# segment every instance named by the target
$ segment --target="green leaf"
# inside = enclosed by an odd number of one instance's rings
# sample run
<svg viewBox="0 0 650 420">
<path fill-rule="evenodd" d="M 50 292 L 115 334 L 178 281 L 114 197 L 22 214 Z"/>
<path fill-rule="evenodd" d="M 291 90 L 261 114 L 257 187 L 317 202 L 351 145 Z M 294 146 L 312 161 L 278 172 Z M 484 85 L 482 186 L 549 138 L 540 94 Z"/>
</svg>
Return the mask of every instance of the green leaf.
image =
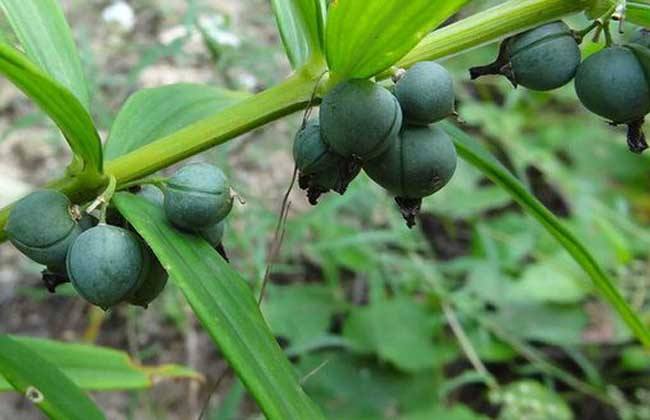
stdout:
<svg viewBox="0 0 650 420">
<path fill-rule="evenodd" d="M 197 236 L 182 233 L 168 224 L 162 210 L 144 199 L 127 193 L 118 193 L 113 200 L 119 210 L 146 241 L 169 273 L 172 280 L 180 288 L 202 324 L 269 419 L 318 419 L 323 418 L 319 410 L 304 392 L 299 384 L 294 371 L 270 331 L 262 316 L 252 292 L 246 283 L 209 244 Z"/>
<path fill-rule="evenodd" d="M 623 369 L 627 371 L 640 372 L 646 372 L 650 370 L 650 355 L 647 350 L 640 346 L 631 346 L 625 348 L 620 355 L 620 364 Z"/>
<path fill-rule="evenodd" d="M 528 266 L 523 272 L 520 279 L 508 292 L 507 300 L 521 302 L 532 301 L 563 304 L 577 304 L 587 296 L 588 288 L 580 278 L 581 273 L 571 269 L 571 261 L 566 261 L 569 257 L 562 254 L 550 257 L 538 263 Z"/>
<path fill-rule="evenodd" d="M 604 271 L 582 243 L 540 202 L 528 191 L 524 185 L 490 154 L 484 149 L 470 136 L 449 122 L 442 122 L 442 127 L 454 138 L 457 150 L 462 158 L 479 169 L 494 182 L 512 195 L 513 199 L 519 203 L 523 209 L 536 219 L 559 242 L 590 277 L 595 287 L 620 316 L 637 338 L 646 346 L 650 347 L 650 333 L 635 311 L 629 305 Z"/>
<path fill-rule="evenodd" d="M 396 370 L 385 364 L 379 364 L 366 357 L 357 357 L 348 352 L 323 351 L 302 356 L 298 363 L 306 388 L 321 405 L 330 419 L 373 420 L 391 418 L 402 418 L 395 413 L 396 407 L 405 412 L 422 408 L 423 404 L 429 405 L 431 401 L 435 401 L 443 379 L 441 370 L 426 370 L 408 374 Z M 446 418 L 431 417 L 434 419 L 446 420 Z M 392 416 L 386 413 L 394 413 Z"/>
<path fill-rule="evenodd" d="M 74 94 L 86 110 L 90 110 L 90 99 L 80 59 L 69 27 L 60 4 L 59 0 L 0 0 L 0 5 L 3 9 L 13 29 L 30 59 L 53 78 Z"/>
<path fill-rule="evenodd" d="M 330 69 L 339 79 L 356 78 L 367 78 L 388 68 L 410 51 L 428 32 L 434 29 L 464 5 L 469 0 L 447 0 L 443 1 L 419 0 L 368 0 L 364 1 L 352 0 L 335 0 L 330 3 L 327 20 L 325 44 L 327 61 Z"/>
<path fill-rule="evenodd" d="M 631 22 L 641 26 L 650 27 L 650 2 L 646 0 L 642 0 L 630 1 L 628 0 L 627 4 L 626 19 Z"/>
<path fill-rule="evenodd" d="M 584 343 L 583 334 L 588 325 L 589 319 L 581 307 L 573 305 L 544 304 L 532 302 L 516 302 L 499 307 L 498 311 L 484 315 L 487 319 L 491 319 L 511 334 L 520 338 L 558 345 L 580 345 Z"/>
<path fill-rule="evenodd" d="M 85 170 L 90 172 L 101 173 L 102 169 L 102 157 L 101 142 L 91 117 L 76 97 L 66 89 L 43 72 L 20 52 L 6 44 L 0 44 L 0 72 L 29 97 L 53 120 L 62 132 L 75 155 L 80 158 L 86 163 Z"/>
<path fill-rule="evenodd" d="M 488 418 L 477 414 L 465 406 L 458 404 L 460 405 L 455 405 L 449 408 L 442 406 L 437 406 L 424 410 L 420 410 L 401 416 L 401 420 L 429 420 L 433 419 L 456 420 L 480 420 Z"/>
<path fill-rule="evenodd" d="M 326 334 L 333 316 L 342 306 L 330 288 L 318 285 L 303 285 L 301 286 L 275 286 L 269 287 L 262 309 L 265 316 L 274 334 L 288 339 L 290 345 L 294 348 L 305 345 Z"/>
<path fill-rule="evenodd" d="M 375 353 L 382 359 L 390 362 L 404 371 L 413 371 L 440 366 L 449 359 L 449 353 L 446 349 L 434 344 L 434 336 L 440 332 L 441 325 L 435 314 L 422 305 L 414 302 L 412 298 L 400 297 L 391 300 L 373 303 L 369 306 L 355 309 L 345 323 L 343 331 L 343 335 L 351 345 L 353 350 L 362 353 Z"/>
<path fill-rule="evenodd" d="M 61 370 L 21 343 L 6 335 L 0 335 L 0 372 L 12 385 L 16 390 L 24 394 L 41 410 L 51 418 L 65 420 L 71 419 L 85 420 L 104 419 L 103 415 L 91 399 L 68 378 Z"/>
<path fill-rule="evenodd" d="M 574 417 L 570 408 L 561 396 L 547 387 L 535 381 L 529 380 L 524 380 L 511 383 L 500 389 L 495 390 L 490 393 L 490 400 L 495 404 L 500 404 L 502 407 L 499 419 L 514 419 L 525 418 L 531 420 L 544 420 L 548 419 L 561 420 L 572 420 Z"/>
<path fill-rule="evenodd" d="M 271 0 L 275 17 L 288 58 L 294 69 L 298 68 L 305 64 L 313 54 L 322 54 L 322 44 L 325 10 L 325 0 Z"/>
<path fill-rule="evenodd" d="M 14 340 L 40 356 L 45 360 L 56 366 L 79 387 L 86 390 L 103 391 L 151 388 L 156 383 L 164 379 L 185 379 L 203 380 L 202 375 L 190 369 L 175 365 L 150 366 L 142 366 L 132 361 L 126 353 L 108 348 L 82 344 L 70 343 L 65 343 L 49 340 L 27 337 L 10 337 Z M 0 392 L 13 389 L 0 374 Z"/>
<path fill-rule="evenodd" d="M 120 111 L 114 122 L 104 150 L 106 161 L 117 158 L 154 141 L 180 130 L 193 123 L 210 116 L 223 109 L 249 96 L 248 94 L 197 84 L 175 84 L 162 87 L 140 90 L 130 97 Z"/>
</svg>

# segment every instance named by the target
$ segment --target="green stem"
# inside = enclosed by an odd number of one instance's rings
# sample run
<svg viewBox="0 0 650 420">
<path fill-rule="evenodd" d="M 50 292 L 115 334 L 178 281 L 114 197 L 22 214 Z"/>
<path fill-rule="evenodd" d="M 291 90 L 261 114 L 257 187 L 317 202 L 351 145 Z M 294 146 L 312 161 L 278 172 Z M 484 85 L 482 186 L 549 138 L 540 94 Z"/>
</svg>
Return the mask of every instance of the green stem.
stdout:
<svg viewBox="0 0 650 420">
<path fill-rule="evenodd" d="M 301 109 L 307 104 L 312 93 L 315 82 L 312 77 L 301 72 L 272 88 L 232 106 L 213 116 L 200 121 L 115 160 L 106 163 L 105 173 L 115 176 L 120 184 L 135 180 L 169 166 L 175 163 L 223 143 L 237 136 Z"/>
<path fill-rule="evenodd" d="M 152 185 L 160 188 L 164 187 L 168 179 L 167 177 L 158 176 L 154 176 L 123 183 L 119 186 L 119 190 L 122 191 L 127 190 L 133 187 L 145 185 Z"/>
<path fill-rule="evenodd" d="M 511 0 L 436 31 L 424 38 L 414 49 L 398 62 L 396 66 L 406 68 L 420 61 L 437 59 L 451 56 L 514 34 L 549 21 L 556 20 L 564 16 L 582 11 L 589 7 L 593 2 L 585 0 Z M 379 76 L 385 78 L 390 77 L 390 72 L 385 72 Z"/>
</svg>

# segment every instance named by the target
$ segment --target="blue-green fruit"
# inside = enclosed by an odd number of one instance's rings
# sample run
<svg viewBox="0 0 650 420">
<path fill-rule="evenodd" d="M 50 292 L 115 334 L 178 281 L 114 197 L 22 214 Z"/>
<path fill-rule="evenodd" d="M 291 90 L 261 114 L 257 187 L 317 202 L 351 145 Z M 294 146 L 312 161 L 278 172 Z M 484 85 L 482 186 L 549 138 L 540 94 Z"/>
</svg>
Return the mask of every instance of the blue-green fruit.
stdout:
<svg viewBox="0 0 650 420">
<path fill-rule="evenodd" d="M 363 162 L 379 155 L 395 141 L 402 124 L 402 112 L 396 98 L 386 89 L 368 80 L 355 79 L 340 84 L 324 97 L 320 109 L 320 123 L 323 140 L 331 149 L 345 158 L 353 158 Z"/>
<path fill-rule="evenodd" d="M 398 141 L 384 153 L 377 158 L 365 164 L 364 169 L 371 179 L 397 197 L 413 199 L 424 198 L 438 191 L 448 183 L 455 172 L 457 161 L 457 154 L 452 141 L 445 131 L 435 126 L 427 127 L 407 126 L 400 134 Z"/>
<path fill-rule="evenodd" d="M 200 235 L 215 248 L 219 246 L 222 242 L 225 230 L 225 221 L 222 221 L 201 231 L 200 230 Z"/>
<path fill-rule="evenodd" d="M 67 252 L 69 247 L 77 238 L 81 234 L 82 230 L 72 215 L 72 205 L 68 198 L 60 192 L 48 190 L 32 192 L 16 204 L 9 216 L 5 230 L 9 239 L 20 251 L 33 260 L 49 267 L 52 271 L 64 272 Z"/>
<path fill-rule="evenodd" d="M 375 159 L 365 164 L 364 169 L 371 179 L 394 195 L 401 212 L 409 227 L 413 227 L 421 206 L 422 199 L 436 192 L 445 186 L 450 180 L 455 172 L 457 161 L 457 154 L 452 141 L 445 131 L 437 127 L 406 126 L 400 134 L 399 140 L 384 153 Z"/>
<path fill-rule="evenodd" d="M 67 258 L 67 268 L 70 279 L 75 289 L 84 299 L 106 310 L 124 300 L 139 287 L 149 270 L 145 259 L 144 248 L 140 241 L 133 233 L 122 228 L 101 224 L 82 233 L 70 248 Z"/>
<path fill-rule="evenodd" d="M 617 124 L 628 123 L 641 119 L 650 111 L 650 88 L 642 66 L 634 53 L 626 47 L 610 47 L 602 50 L 592 55 L 581 64 L 576 75 L 575 86 L 576 92 L 583 105 L 592 112 Z"/>
<path fill-rule="evenodd" d="M 157 258 L 149 248 L 143 243 L 145 266 L 142 282 L 127 299 L 128 302 L 134 305 L 147 308 L 149 304 L 157 298 L 164 289 L 168 280 L 168 275 Z"/>
<path fill-rule="evenodd" d="M 157 187 L 153 185 L 143 185 L 137 195 L 142 197 L 163 209 L 164 203 L 164 195 L 162 191 Z"/>
<path fill-rule="evenodd" d="M 455 97 L 453 79 L 448 71 L 442 66 L 434 62 L 421 62 L 416 64 L 407 71 L 396 84 L 394 93 L 401 107 L 404 120 L 413 125 L 428 125 L 446 118 L 454 113 Z"/>
<path fill-rule="evenodd" d="M 196 232 L 213 225 L 225 218 L 232 209 L 233 201 L 229 183 L 224 173 L 215 166 L 203 163 L 188 165 L 178 170 L 174 176 L 169 179 L 165 191 L 164 210 L 169 221 L 177 227 L 187 231 Z"/>
<path fill-rule="evenodd" d="M 650 30 L 643 28 L 639 28 L 634 34 L 631 38 L 630 41 L 631 43 L 635 43 L 643 46 L 647 48 L 650 48 Z"/>
<path fill-rule="evenodd" d="M 531 90 L 544 91 L 552 90 L 563 86 L 570 82 L 574 77 L 581 60 L 579 45 L 569 27 L 561 21 L 556 21 L 536 28 L 508 39 L 502 44 L 498 59 L 490 65 L 469 69 L 472 79 L 488 74 L 503 74 L 516 86 L 521 85 Z"/>
<path fill-rule="evenodd" d="M 303 128 L 299 130 L 295 138 L 293 148 L 293 156 L 299 172 L 299 186 L 306 191 L 310 202 L 317 205 L 319 196 L 332 190 L 343 194 L 350 183 L 360 171 L 360 167 L 352 160 L 344 158 L 332 150 L 322 139 L 320 127 L 317 121 L 312 120 Z"/>
</svg>

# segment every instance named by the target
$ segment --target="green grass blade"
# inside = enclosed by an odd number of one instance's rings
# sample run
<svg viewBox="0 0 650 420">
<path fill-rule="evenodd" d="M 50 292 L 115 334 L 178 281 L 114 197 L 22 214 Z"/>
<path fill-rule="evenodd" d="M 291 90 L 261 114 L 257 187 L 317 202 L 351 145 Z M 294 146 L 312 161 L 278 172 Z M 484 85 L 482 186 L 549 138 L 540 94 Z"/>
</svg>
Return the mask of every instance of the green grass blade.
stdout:
<svg viewBox="0 0 650 420">
<path fill-rule="evenodd" d="M 101 142 L 91 117 L 76 97 L 67 89 L 52 79 L 21 53 L 7 44 L 0 44 L 0 73 L 8 79 L 39 106 L 56 124 L 62 132 L 70 146 L 74 154 L 86 164 L 83 169 L 87 172 L 101 173 L 102 167 L 102 157 Z"/>
<path fill-rule="evenodd" d="M 326 6 L 324 0 L 271 0 L 275 17 L 288 58 L 294 69 L 298 68 L 305 64 L 313 54 L 322 54 L 322 36 Z"/>
<path fill-rule="evenodd" d="M 154 88 L 141 90 L 132 95 L 126 102 L 115 119 L 108 138 L 104 147 L 104 156 L 107 161 L 126 154 L 150 143 L 180 130 L 193 123 L 210 116 L 227 107 L 250 96 L 249 94 L 204 85 L 183 83 Z"/>
<path fill-rule="evenodd" d="M 41 410 L 51 418 L 59 420 L 92 420 L 105 418 L 91 399 L 80 389 L 58 368 L 24 345 L 7 335 L 0 335 L 0 372 L 12 385 L 15 389 L 28 397 Z"/>
<path fill-rule="evenodd" d="M 196 236 L 185 234 L 170 226 L 166 220 L 163 211 L 142 198 L 126 193 L 118 193 L 113 200 L 119 210 L 151 247 L 169 273 L 172 280 L 180 288 L 204 327 L 268 418 L 281 420 L 292 419 L 322 419 L 322 414 L 300 387 L 296 374 L 271 333 L 246 282 L 218 254 L 208 243 Z"/>
<path fill-rule="evenodd" d="M 59 368 L 74 383 L 80 388 L 86 390 L 98 391 L 144 389 L 152 387 L 155 381 L 181 379 L 203 380 L 202 375 L 190 369 L 177 365 L 143 366 L 131 360 L 126 353 L 109 348 L 90 345 L 73 343 L 66 343 L 37 338 L 12 336 L 11 338 Z M 0 371 L 0 392 L 12 390 L 13 388 Z"/>
<path fill-rule="evenodd" d="M 606 300 L 618 313 L 634 334 L 646 347 L 650 347 L 650 332 L 635 312 L 625 300 L 604 271 L 582 243 L 538 200 L 528 191 L 524 185 L 490 154 L 484 149 L 470 136 L 452 124 L 444 121 L 441 125 L 454 139 L 459 155 L 466 161 L 481 171 L 494 182 L 508 192 L 519 205 L 545 227 L 550 234 L 566 249 L 573 258 L 591 278 L 595 287 Z"/>
<path fill-rule="evenodd" d="M 90 109 L 90 98 L 79 55 L 69 26 L 66 20 L 59 0 L 0 0 L 0 4 L 13 29 L 30 59 L 53 78 L 72 92 L 86 109 Z"/>
</svg>

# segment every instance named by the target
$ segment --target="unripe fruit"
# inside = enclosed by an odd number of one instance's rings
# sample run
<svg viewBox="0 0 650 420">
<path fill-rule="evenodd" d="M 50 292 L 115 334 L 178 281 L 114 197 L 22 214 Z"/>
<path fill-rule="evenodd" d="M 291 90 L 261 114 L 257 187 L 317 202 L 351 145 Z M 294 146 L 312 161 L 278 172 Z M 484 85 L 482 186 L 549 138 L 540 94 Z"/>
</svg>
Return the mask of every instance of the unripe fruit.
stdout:
<svg viewBox="0 0 650 420">
<path fill-rule="evenodd" d="M 311 203 L 317 204 L 319 196 L 332 190 L 343 194 L 349 184 L 360 171 L 360 167 L 352 160 L 346 159 L 330 149 L 323 141 L 319 124 L 315 121 L 309 121 L 305 127 L 299 130 L 295 138 L 293 148 L 293 155 L 299 174 L 299 186 L 306 191 Z"/>
<path fill-rule="evenodd" d="M 643 117 L 650 111 L 650 89 L 641 65 L 633 52 L 626 47 L 610 47 L 592 55 L 586 59 L 579 69 L 575 81 L 576 92 L 580 100 L 590 111 L 615 123 L 627 123 Z"/>
<path fill-rule="evenodd" d="M 639 154 L 648 147 L 642 128 L 645 116 L 650 112 L 650 53 L 644 46 L 633 44 L 628 47 L 608 47 L 592 55 L 582 63 L 576 76 L 575 85 L 576 92 L 583 105 L 592 112 L 609 120 L 614 124 L 628 124 L 628 145 L 631 151 Z"/>
<path fill-rule="evenodd" d="M 441 120 L 453 114 L 455 102 L 454 83 L 452 77 L 444 67 L 434 62 L 419 62 L 406 71 L 396 84 L 394 93 L 401 107 L 404 120 L 413 125 L 428 125 Z"/>
<path fill-rule="evenodd" d="M 72 215 L 72 205 L 68 198 L 60 192 L 46 190 L 34 192 L 19 201 L 11 212 L 5 230 L 9 239 L 20 251 L 33 260 L 49 267 L 52 271 L 64 272 L 67 252 L 69 247 L 77 238 L 81 234 L 82 230 Z"/>
<path fill-rule="evenodd" d="M 399 140 L 384 153 L 376 159 L 365 164 L 364 169 L 371 179 L 394 195 L 409 226 L 413 226 L 415 217 L 419 211 L 421 199 L 438 191 L 449 182 L 455 172 L 457 161 L 457 154 L 452 141 L 445 131 L 437 127 L 422 127 L 408 126 L 400 133 Z"/>
<path fill-rule="evenodd" d="M 157 298 L 164 289 L 168 280 L 168 275 L 152 251 L 145 245 L 143 245 L 144 253 L 145 268 L 142 282 L 127 299 L 128 303 L 147 308 L 150 303 Z"/>
<path fill-rule="evenodd" d="M 324 143 L 331 147 L 335 152 L 346 158 L 352 158 L 362 161 L 366 161 L 380 154 L 395 140 L 402 123 L 402 112 L 396 99 L 387 89 L 367 80 L 354 79 L 340 84 L 324 97 L 320 109 L 320 124 Z"/>
<path fill-rule="evenodd" d="M 488 74 L 501 74 L 507 77 L 515 86 L 520 85 L 532 90 L 543 91 L 551 90 L 564 86 L 572 80 L 580 63 L 581 55 L 578 44 L 569 27 L 561 21 L 556 21 L 536 28 L 508 39 L 502 44 L 498 59 L 490 65 L 469 69 L 472 79 Z"/>
<path fill-rule="evenodd" d="M 174 176 L 169 179 L 165 192 L 164 209 L 167 217 L 173 225 L 181 229 L 195 232 L 213 225 L 226 217 L 232 209 L 233 199 L 228 181 L 224 173 L 215 166 L 203 163 L 188 165 L 180 169 Z"/>
<path fill-rule="evenodd" d="M 143 185 L 137 195 L 142 197 L 154 204 L 155 204 L 161 208 L 164 206 L 164 195 L 162 191 L 157 187 L 153 185 Z"/>
<path fill-rule="evenodd" d="M 644 28 L 639 28 L 635 33 L 630 39 L 630 43 L 635 43 L 643 46 L 647 48 L 650 48 L 650 32 L 649 30 Z"/>
<path fill-rule="evenodd" d="M 199 232 L 201 236 L 215 248 L 221 245 L 225 230 L 225 220 L 218 223 L 203 230 Z"/>
<path fill-rule="evenodd" d="M 399 140 L 382 155 L 364 165 L 364 170 L 373 180 L 396 196 L 404 198 L 422 198 L 431 195 L 446 185 L 452 177 L 455 171 L 457 162 L 457 154 L 452 141 L 445 131 L 437 127 L 424 127 L 408 126 L 400 133 Z"/>
<path fill-rule="evenodd" d="M 67 268 L 70 279 L 75 289 L 84 299 L 102 308 L 107 309 L 124 300 L 139 287 L 148 271 L 147 264 L 142 243 L 133 233 L 118 227 L 101 224 L 81 234 L 70 248 L 67 258 Z"/>
</svg>

